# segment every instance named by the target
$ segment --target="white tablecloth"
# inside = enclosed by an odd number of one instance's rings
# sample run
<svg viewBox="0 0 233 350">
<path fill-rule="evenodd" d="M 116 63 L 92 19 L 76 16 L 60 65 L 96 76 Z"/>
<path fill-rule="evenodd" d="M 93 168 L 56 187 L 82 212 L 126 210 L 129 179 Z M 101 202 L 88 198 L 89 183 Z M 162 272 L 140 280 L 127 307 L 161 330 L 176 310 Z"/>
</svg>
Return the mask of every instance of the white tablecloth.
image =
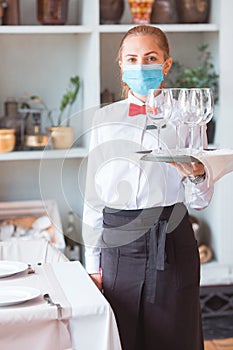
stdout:
<svg viewBox="0 0 233 350">
<path fill-rule="evenodd" d="M 64 254 L 59 250 L 52 244 L 44 239 L 37 238 L 39 239 L 24 240 L 18 239 L 6 241 L 0 241 L 0 260 L 11 260 L 20 261 L 29 264 L 33 265 L 39 263 L 51 263 L 55 262 L 68 261 Z"/>
<path fill-rule="evenodd" d="M 73 350 L 121 350 L 121 347 L 115 319 L 113 312 L 109 304 L 104 297 L 91 280 L 82 266 L 79 262 L 70 262 L 68 263 L 57 263 L 53 264 L 53 270 L 58 280 L 63 287 L 64 294 L 71 305 L 72 311 L 72 317 L 70 321 L 70 325 L 72 337 Z"/>
<path fill-rule="evenodd" d="M 71 316 L 71 308 L 69 303 L 65 296 L 61 287 L 54 274 L 50 264 L 36 266 L 36 272 L 29 274 L 27 270 L 11 276 L 0 279 L 0 291 L 4 293 L 4 287 L 12 290 L 15 300 L 22 295 L 20 291 L 23 288 L 35 288 L 41 291 L 41 295 L 31 300 L 29 299 L 23 303 L 0 307 L 0 349 L 9 350 L 52 350 L 50 349 L 63 350 L 71 347 L 71 338 L 69 330 L 69 320 Z M 49 294 L 54 302 L 59 302 L 62 306 L 61 315 L 58 311 L 58 308 L 47 303 L 42 296 L 47 293 Z M 1 302 L 3 302 L 3 296 L 1 296 Z"/>
<path fill-rule="evenodd" d="M 52 262 L 54 263 L 38 265 L 34 264 L 35 268 L 35 274 L 27 274 L 27 271 L 13 276 L 0 279 L 0 288 L 4 286 L 24 286 L 37 288 L 41 289 L 42 294 L 49 293 L 52 297 L 53 301 L 61 303 L 63 308 L 62 319 L 59 319 L 56 307 L 51 307 L 44 301 L 42 296 L 34 300 L 14 306 L 0 307 L 0 349 L 9 350 L 53 350 L 63 350 L 69 348 L 73 350 L 121 350 L 120 342 L 114 314 L 107 301 L 91 280 L 82 266 L 79 262 Z M 8 253 L 8 259 L 11 257 Z"/>
</svg>

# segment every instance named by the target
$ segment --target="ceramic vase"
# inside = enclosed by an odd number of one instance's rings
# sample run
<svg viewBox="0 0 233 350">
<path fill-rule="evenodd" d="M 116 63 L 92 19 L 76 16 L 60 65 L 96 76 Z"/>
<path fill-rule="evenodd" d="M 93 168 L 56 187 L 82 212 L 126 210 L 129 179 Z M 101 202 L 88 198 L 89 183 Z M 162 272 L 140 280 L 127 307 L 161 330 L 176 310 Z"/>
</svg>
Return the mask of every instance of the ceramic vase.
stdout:
<svg viewBox="0 0 233 350">
<path fill-rule="evenodd" d="M 154 3 L 152 10 L 151 19 L 151 23 L 177 23 L 178 21 L 178 17 L 176 4 L 175 0 L 155 0 Z"/>
<path fill-rule="evenodd" d="M 124 0 L 100 0 L 100 23 L 103 24 L 117 24 L 119 23 L 123 13 L 124 9 Z"/>
<path fill-rule="evenodd" d="M 180 0 L 178 1 L 177 2 L 177 6 L 179 18 L 179 22 L 184 23 L 203 23 L 208 22 L 210 10 L 210 6 L 211 0 Z"/>
<path fill-rule="evenodd" d="M 60 25 L 65 24 L 67 20 L 68 10 L 68 0 L 37 0 L 37 13 L 38 21 L 43 24 L 46 25 Z"/>
<path fill-rule="evenodd" d="M 151 17 L 152 7 L 154 3 L 154 0 L 128 0 L 132 17 L 132 22 L 135 24 L 147 24 L 151 23 Z"/>
<path fill-rule="evenodd" d="M 74 131 L 72 127 L 67 126 L 59 126 L 57 127 L 50 127 L 49 130 L 50 135 L 52 144 L 52 147 L 55 149 L 67 149 L 72 147 L 74 140 Z"/>
<path fill-rule="evenodd" d="M 5 0 L 6 7 L 4 7 L 4 11 L 3 15 L 2 24 L 7 25 L 19 25 L 20 23 L 20 7 L 19 0 L 7 0 L 6 2 Z M 1 4 L 1 0 L 0 2 Z"/>
</svg>

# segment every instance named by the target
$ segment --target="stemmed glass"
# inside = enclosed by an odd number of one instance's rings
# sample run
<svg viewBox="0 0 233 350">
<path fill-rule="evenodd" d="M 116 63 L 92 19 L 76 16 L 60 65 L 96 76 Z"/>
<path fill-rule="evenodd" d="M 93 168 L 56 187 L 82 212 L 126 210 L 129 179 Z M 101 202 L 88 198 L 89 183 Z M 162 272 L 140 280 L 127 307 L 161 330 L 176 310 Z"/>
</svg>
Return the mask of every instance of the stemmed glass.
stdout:
<svg viewBox="0 0 233 350">
<path fill-rule="evenodd" d="M 172 111 L 171 120 L 174 125 L 175 125 L 176 133 L 176 151 L 179 152 L 180 150 L 181 145 L 180 138 L 180 127 L 182 123 L 181 121 L 179 105 L 179 96 L 181 89 L 182 88 L 170 88 L 171 97 L 172 101 Z"/>
<path fill-rule="evenodd" d="M 195 88 L 188 89 L 184 88 L 185 89 L 181 89 L 179 94 L 178 103 L 181 119 L 184 124 L 188 125 L 189 129 L 190 138 L 189 149 L 191 153 L 193 151 L 194 137 L 194 127 L 200 124 L 200 123 L 203 118 L 203 102 L 201 89 Z"/>
<path fill-rule="evenodd" d="M 158 142 L 157 147 L 157 151 L 160 152 L 162 150 L 160 142 L 160 135 L 162 126 L 164 126 L 170 118 L 172 113 L 172 103 L 170 91 L 169 89 L 151 89 L 148 93 L 146 103 L 146 111 L 147 117 L 152 124 L 156 125 L 157 129 L 157 140 Z"/>
<path fill-rule="evenodd" d="M 199 124 L 200 126 L 200 144 L 199 151 L 202 152 L 203 152 L 204 146 L 204 135 L 205 125 L 212 119 L 214 112 L 214 99 L 212 90 L 209 88 L 202 88 L 201 91 L 202 91 L 203 109 L 203 117 Z"/>
</svg>

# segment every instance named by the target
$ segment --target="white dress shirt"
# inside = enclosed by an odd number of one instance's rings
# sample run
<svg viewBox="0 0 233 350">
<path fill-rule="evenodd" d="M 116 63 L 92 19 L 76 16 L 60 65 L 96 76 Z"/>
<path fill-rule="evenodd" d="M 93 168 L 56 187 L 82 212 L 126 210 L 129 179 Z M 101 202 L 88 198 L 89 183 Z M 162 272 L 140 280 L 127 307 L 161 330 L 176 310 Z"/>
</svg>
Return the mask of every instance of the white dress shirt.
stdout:
<svg viewBox="0 0 233 350">
<path fill-rule="evenodd" d="M 83 237 L 85 244 L 85 257 L 86 269 L 88 273 L 97 273 L 99 269 L 99 264 L 101 247 L 98 242 L 102 232 L 102 224 L 103 216 L 102 211 L 105 206 L 127 210 L 147 208 L 161 206 L 169 206 L 176 203 L 187 202 L 185 194 L 185 182 L 174 166 L 160 162 L 139 161 L 135 157 L 135 152 L 148 149 L 155 149 L 157 145 L 157 129 L 146 130 L 147 122 L 146 115 L 128 116 L 129 103 L 144 104 L 129 92 L 128 99 L 117 102 L 99 109 L 94 116 L 88 160 L 88 167 L 86 181 L 86 187 L 83 216 Z M 188 205 L 193 208 L 200 209 L 207 207 L 213 194 L 213 187 L 208 187 L 208 178 L 198 185 L 192 184 Z M 163 148 L 174 149 L 176 145 L 175 126 L 169 122 L 161 131 L 161 143 Z M 187 146 L 189 140 L 187 127 L 183 126 L 180 133 L 182 147 Z M 195 142 L 200 143 L 196 133 Z"/>
</svg>

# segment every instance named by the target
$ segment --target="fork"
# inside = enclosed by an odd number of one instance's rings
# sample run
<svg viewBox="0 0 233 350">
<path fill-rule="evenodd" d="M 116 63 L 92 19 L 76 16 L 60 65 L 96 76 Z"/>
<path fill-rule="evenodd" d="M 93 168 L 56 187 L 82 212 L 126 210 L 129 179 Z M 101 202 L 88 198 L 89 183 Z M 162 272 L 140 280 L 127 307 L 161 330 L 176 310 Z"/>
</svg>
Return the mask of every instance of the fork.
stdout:
<svg viewBox="0 0 233 350">
<path fill-rule="evenodd" d="M 48 304 L 52 306 L 56 306 L 57 307 L 58 315 L 58 319 L 62 319 L 62 306 L 58 303 L 54 303 L 49 294 L 47 293 L 43 295 L 45 302 L 46 300 Z"/>
<path fill-rule="evenodd" d="M 34 274 L 35 273 L 35 269 L 32 268 L 31 264 L 28 264 L 28 269 L 27 270 L 28 272 L 26 273 L 30 274 Z"/>
</svg>

